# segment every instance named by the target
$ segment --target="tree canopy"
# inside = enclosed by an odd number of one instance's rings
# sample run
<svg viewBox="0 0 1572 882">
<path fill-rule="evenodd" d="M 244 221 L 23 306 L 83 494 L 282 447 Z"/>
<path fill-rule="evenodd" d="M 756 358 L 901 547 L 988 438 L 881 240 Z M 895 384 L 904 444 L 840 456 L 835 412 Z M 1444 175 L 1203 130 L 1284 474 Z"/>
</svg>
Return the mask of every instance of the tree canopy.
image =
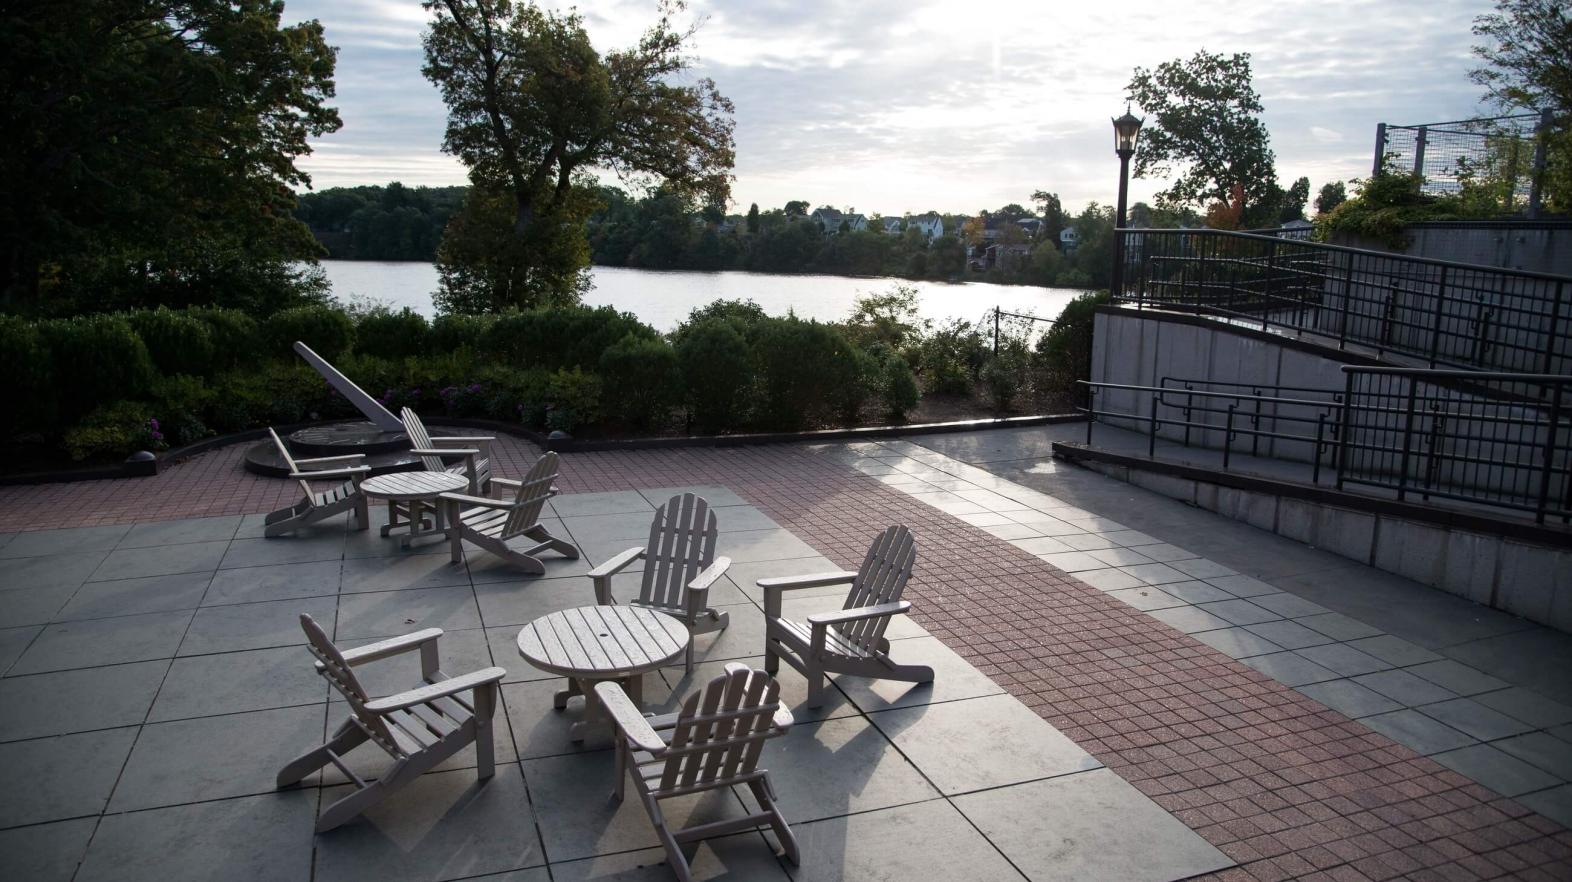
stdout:
<svg viewBox="0 0 1572 882">
<path fill-rule="evenodd" d="M 315 21 L 284 27 L 282 0 L 59 0 L 6 11 L 0 29 L 0 121 L 7 135 L 0 142 L 0 301 L 7 311 L 66 313 L 153 303 L 175 306 L 212 301 L 262 311 L 285 304 L 312 286 L 294 262 L 320 253 L 305 226 L 292 216 L 293 188 L 310 183 L 294 161 L 309 151 L 308 138 L 337 130 L 341 121 L 331 106 L 335 54 Z"/>
<path fill-rule="evenodd" d="M 1151 70 L 1137 67 L 1127 88 L 1130 99 L 1147 114 L 1135 155 L 1134 173 L 1139 177 L 1176 175 L 1168 188 L 1157 195 L 1160 203 L 1174 208 L 1232 202 L 1235 184 L 1242 186 L 1245 207 L 1274 201 L 1272 189 L 1276 187 L 1275 159 L 1266 129 L 1259 117 L 1263 108 L 1252 83 L 1249 53 L 1213 54 L 1202 50 L 1191 58 L 1166 62 Z"/>
<path fill-rule="evenodd" d="M 728 195 L 734 158 L 732 105 L 707 78 L 680 85 L 677 79 L 692 67 L 686 51 L 694 32 L 675 28 L 670 18 L 683 6 L 675 0 L 659 3 L 659 18 L 631 48 L 599 54 L 592 46 L 577 12 L 558 13 L 511 0 L 424 0 L 433 20 L 425 37 L 425 76 L 438 86 L 449 111 L 443 148 L 467 164 L 475 191 L 449 234 L 476 236 L 493 245 L 510 236 L 505 252 L 489 254 L 484 268 L 454 263 L 475 251 L 459 243 L 439 253 L 443 290 L 438 302 L 527 306 L 542 300 L 573 298 L 582 285 L 588 254 L 583 226 L 593 206 L 588 171 L 607 170 L 639 183 L 658 182 L 671 193 L 723 205 Z M 480 231 L 480 226 L 507 223 L 506 231 Z"/>
</svg>

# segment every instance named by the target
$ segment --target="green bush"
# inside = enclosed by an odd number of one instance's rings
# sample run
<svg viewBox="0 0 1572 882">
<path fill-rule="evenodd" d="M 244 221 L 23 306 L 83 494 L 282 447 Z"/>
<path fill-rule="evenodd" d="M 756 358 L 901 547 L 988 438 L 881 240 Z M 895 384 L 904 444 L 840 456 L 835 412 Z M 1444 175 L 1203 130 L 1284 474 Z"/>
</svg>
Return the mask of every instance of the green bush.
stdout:
<svg viewBox="0 0 1572 882">
<path fill-rule="evenodd" d="M 897 354 L 892 354 L 880 360 L 879 388 L 880 398 L 887 416 L 894 422 L 905 422 L 908 413 L 916 407 L 920 401 L 921 393 L 914 374 L 906 360 Z"/>
<path fill-rule="evenodd" d="M 253 370 L 232 372 L 215 381 L 207 420 L 217 431 L 234 431 L 246 428 L 355 416 L 359 413 L 308 365 L 297 359 L 293 362 L 280 361 L 262 365 Z"/>
<path fill-rule="evenodd" d="M 265 321 L 263 331 L 269 357 L 296 359 L 292 347 L 297 340 L 303 342 L 320 356 L 331 362 L 343 356 L 354 342 L 354 326 L 348 315 L 341 309 L 332 306 L 312 305 L 283 310 L 275 313 Z"/>
<path fill-rule="evenodd" d="M 65 434 L 65 447 L 71 458 L 76 461 L 120 459 L 140 450 L 157 451 L 166 447 L 160 425 L 152 415 L 150 405 L 141 402 L 119 401 L 97 408 L 80 423 Z"/>
<path fill-rule="evenodd" d="M 52 355 L 36 324 L 16 317 L 0 315 L 0 392 L 0 404 L 12 428 L 4 433 L 7 437 L 17 435 L 54 435 L 56 427 L 54 368 Z"/>
<path fill-rule="evenodd" d="M 602 387 L 600 378 L 593 374 L 585 373 L 578 368 L 557 370 L 548 377 L 546 392 L 547 402 L 546 429 L 572 432 L 583 425 L 597 421 L 600 417 Z"/>
<path fill-rule="evenodd" d="M 659 334 L 628 313 L 621 313 L 609 307 L 593 308 L 574 306 L 543 308 L 503 314 L 484 333 L 481 346 L 483 352 L 510 365 L 526 368 L 538 367 L 553 370 L 572 368 L 593 370 L 598 367 L 601 354 L 608 348 L 630 334 L 643 339 L 655 339 Z"/>
<path fill-rule="evenodd" d="M 919 364 L 927 391 L 942 394 L 969 394 L 987 354 L 984 337 L 973 325 L 962 320 L 953 320 L 941 326 L 922 341 L 919 348 Z"/>
<path fill-rule="evenodd" d="M 374 310 L 361 317 L 355 329 L 355 348 L 360 354 L 389 359 L 403 359 L 422 355 L 428 350 L 430 339 L 430 327 L 423 316 L 407 307 L 396 313 L 384 308 Z"/>
<path fill-rule="evenodd" d="M 126 318 L 145 344 L 156 367 L 165 375 L 210 376 L 214 370 L 215 345 L 208 324 L 183 312 L 172 311 L 162 306 L 156 309 L 130 311 Z"/>
<path fill-rule="evenodd" d="M 186 314 L 206 325 L 213 347 L 212 370 L 218 372 L 233 369 L 243 364 L 249 364 L 258 357 L 261 344 L 260 326 L 256 320 L 242 310 L 216 307 L 192 307 L 185 310 Z"/>
<path fill-rule="evenodd" d="M 90 316 L 41 322 L 38 327 L 51 355 L 55 370 L 51 391 L 58 401 L 60 425 L 71 425 L 96 408 L 111 401 L 140 399 L 146 396 L 158 375 L 146 347 L 124 316 L 102 314 Z"/>
<path fill-rule="evenodd" d="M 434 353 L 452 353 L 464 350 L 472 353 L 480 351 L 484 335 L 498 317 L 491 315 L 446 314 L 437 317 L 431 324 L 430 347 Z"/>
<path fill-rule="evenodd" d="M 764 395 L 760 415 L 764 426 L 771 429 L 790 430 L 823 423 L 858 410 L 866 393 L 865 374 L 866 360 L 838 329 L 828 325 L 789 317 L 767 319 L 759 325 L 752 348 L 760 373 Z"/>
<path fill-rule="evenodd" d="M 1076 381 L 1090 378 L 1095 311 L 1098 306 L 1110 302 L 1107 292 L 1093 292 L 1078 296 L 1068 303 L 1047 332 L 1036 344 L 1035 367 L 1043 381 L 1043 391 L 1055 397 L 1059 404 L 1083 404 L 1086 398 L 1084 388 L 1077 385 Z"/>
<path fill-rule="evenodd" d="M 207 425 L 206 420 L 215 400 L 214 394 L 201 378 L 188 375 L 177 375 L 158 379 L 154 384 L 151 395 L 153 416 L 159 421 L 162 433 L 171 446 L 184 446 L 215 434 Z"/>
<path fill-rule="evenodd" d="M 755 328 L 769 318 L 761 306 L 751 300 L 717 300 L 691 310 L 688 318 L 680 324 L 673 334 L 673 342 L 680 344 L 691 329 L 712 320 L 723 320 L 746 339 L 750 339 Z"/>
<path fill-rule="evenodd" d="M 980 379 L 987 390 L 994 408 L 1001 412 L 1008 411 L 1018 398 L 1025 384 L 1028 367 L 1027 349 L 1019 341 L 1011 340 L 1002 345 L 998 353 L 985 364 L 980 372 Z"/>
<path fill-rule="evenodd" d="M 753 383 L 753 359 L 747 343 L 728 320 L 711 318 L 689 327 L 675 346 L 680 372 L 686 383 L 686 393 L 693 420 L 702 432 L 719 432 L 739 425 L 745 416 L 748 391 Z"/>
<path fill-rule="evenodd" d="M 681 381 L 676 352 L 671 345 L 660 339 L 643 339 L 630 334 L 603 352 L 600 361 L 600 374 L 605 389 L 610 390 L 606 397 L 605 408 L 611 415 L 641 427 L 666 416 L 681 396 Z"/>
</svg>

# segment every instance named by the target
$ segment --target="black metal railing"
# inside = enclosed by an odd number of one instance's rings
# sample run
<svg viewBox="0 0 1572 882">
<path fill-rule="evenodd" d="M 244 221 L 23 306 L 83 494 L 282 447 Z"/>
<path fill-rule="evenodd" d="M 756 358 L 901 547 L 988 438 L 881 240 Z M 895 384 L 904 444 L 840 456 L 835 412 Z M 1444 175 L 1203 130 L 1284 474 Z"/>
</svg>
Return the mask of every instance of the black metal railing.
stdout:
<svg viewBox="0 0 1572 882">
<path fill-rule="evenodd" d="M 1547 517 L 1572 518 L 1572 376 L 1344 366 L 1345 386 L 1342 390 L 1197 381 L 1163 377 L 1157 386 L 1081 381 L 1088 393 L 1086 442 L 1091 445 L 1096 422 L 1145 431 L 1148 456 L 1155 457 L 1158 440 L 1220 450 L 1222 469 L 1229 470 L 1236 452 L 1310 464 L 1312 484 L 1320 484 L 1325 471 L 1340 489 L 1381 488 L 1402 501 L 1445 499 L 1532 514 L 1542 524 Z"/>
<path fill-rule="evenodd" d="M 1395 170 L 1418 175 L 1424 192 L 1437 195 L 1450 195 L 1462 192 L 1468 187 L 1487 188 L 1492 197 L 1499 200 L 1502 214 L 1525 213 L 1530 219 L 1539 215 L 1546 160 L 1545 139 L 1557 123 L 1552 112 L 1544 112 L 1413 125 L 1377 124 L 1372 175 Z"/>
<path fill-rule="evenodd" d="M 1562 276 L 1442 261 L 1248 233 L 1213 230 L 1125 230 L 1123 285 L 1113 296 L 1116 302 L 1217 316 L 1258 326 L 1313 334 L 1336 346 L 1363 345 L 1379 354 L 1394 353 L 1411 356 L 1429 365 L 1515 372 L 1564 373 L 1572 371 L 1572 279 Z"/>
</svg>

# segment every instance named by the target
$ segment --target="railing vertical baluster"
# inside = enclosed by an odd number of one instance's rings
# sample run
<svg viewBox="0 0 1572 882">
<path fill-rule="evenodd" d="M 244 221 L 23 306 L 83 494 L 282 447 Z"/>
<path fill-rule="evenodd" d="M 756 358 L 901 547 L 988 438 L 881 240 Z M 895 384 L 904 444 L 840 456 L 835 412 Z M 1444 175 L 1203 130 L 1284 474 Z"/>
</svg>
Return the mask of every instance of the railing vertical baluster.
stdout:
<svg viewBox="0 0 1572 882">
<path fill-rule="evenodd" d="M 1317 423 L 1316 438 L 1313 453 L 1312 485 L 1319 485 L 1319 479 L 1321 468 L 1321 458 L 1327 414 L 1323 412 L 1317 415 Z"/>
<path fill-rule="evenodd" d="M 1562 403 L 1562 394 L 1565 382 L 1555 382 L 1553 386 L 1550 420 L 1547 426 L 1539 493 L 1535 513 L 1536 523 L 1544 524 L 1556 447 Z"/>
<path fill-rule="evenodd" d="M 1436 307 L 1433 319 L 1433 329 L 1429 360 L 1429 364 L 1432 369 L 1436 366 L 1442 332 L 1446 296 L 1447 274 L 1447 267 L 1442 266 L 1436 291 Z"/>
<path fill-rule="evenodd" d="M 1557 281 L 1555 288 L 1555 292 L 1548 324 L 1541 369 L 1542 373 L 1548 374 L 1557 373 L 1553 369 L 1555 355 L 1556 333 L 1558 328 L 1565 287 L 1565 282 Z"/>
<path fill-rule="evenodd" d="M 1262 331 L 1267 330 L 1273 306 L 1273 296 L 1275 277 L 1276 256 L 1278 243 L 1275 237 L 1268 247 L 1266 274 L 1263 295 L 1262 322 Z"/>
<path fill-rule="evenodd" d="M 1225 431 L 1223 457 L 1223 468 L 1225 472 L 1229 468 L 1231 449 L 1231 444 L 1233 432 L 1233 421 L 1237 404 L 1232 403 L 1228 406 L 1225 424 Z"/>
<path fill-rule="evenodd" d="M 1149 450 L 1148 454 L 1149 458 L 1155 458 L 1155 445 L 1157 436 L 1158 422 L 1157 415 L 1159 403 L 1160 393 L 1152 393 L 1152 399 L 1150 407 L 1150 413 Z"/>
<path fill-rule="evenodd" d="M 1184 387 L 1187 390 L 1186 405 L 1183 412 L 1185 422 L 1183 443 L 1186 448 L 1190 447 L 1191 431 L 1191 426 L 1190 424 L 1193 419 L 1193 386 L 1187 382 Z"/>
<path fill-rule="evenodd" d="M 1259 450 L 1261 405 L 1261 392 L 1259 388 L 1252 387 L 1252 393 L 1255 398 L 1251 419 L 1252 439 L 1252 456 L 1259 456 Z"/>
<path fill-rule="evenodd" d="M 1418 384 L 1412 378 L 1408 378 L 1408 392 L 1405 410 L 1403 435 L 1401 444 L 1400 469 L 1398 495 L 1399 502 L 1405 500 L 1408 480 L 1408 473 L 1414 416 L 1414 407 Z"/>
<path fill-rule="evenodd" d="M 1352 435 L 1352 411 L 1354 399 L 1354 391 L 1355 373 L 1345 371 L 1345 390 L 1342 405 L 1341 428 L 1338 440 L 1337 471 L 1337 490 L 1342 491 L 1348 468 Z"/>
<path fill-rule="evenodd" d="M 1088 384 L 1086 387 L 1087 399 L 1087 418 L 1086 443 L 1089 447 L 1092 443 L 1092 433 L 1096 418 L 1095 397 L 1098 391 L 1096 388 Z"/>
<path fill-rule="evenodd" d="M 1339 350 L 1346 349 L 1348 323 L 1353 293 L 1353 285 L 1354 267 L 1357 257 L 1349 253 L 1346 272 L 1345 272 L 1339 324 L 1338 339 Z"/>
</svg>

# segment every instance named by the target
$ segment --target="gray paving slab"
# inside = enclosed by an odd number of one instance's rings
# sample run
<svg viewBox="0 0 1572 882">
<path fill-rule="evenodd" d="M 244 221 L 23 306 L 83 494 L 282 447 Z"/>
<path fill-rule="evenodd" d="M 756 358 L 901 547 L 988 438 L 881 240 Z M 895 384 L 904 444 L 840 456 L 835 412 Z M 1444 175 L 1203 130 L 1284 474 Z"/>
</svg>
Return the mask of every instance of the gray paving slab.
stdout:
<svg viewBox="0 0 1572 882">
<path fill-rule="evenodd" d="M 999 524 L 979 525 L 986 532 L 1000 539 L 1011 540 L 1042 535 L 1034 527 L 1010 520 L 1008 513 L 997 515 L 1005 521 Z M 993 517 L 990 513 L 987 517 Z M 983 514 L 976 517 L 983 517 Z"/>
<path fill-rule="evenodd" d="M 1530 690 L 1518 687 L 1476 695 L 1473 699 L 1481 704 L 1538 728 L 1550 728 L 1572 722 L 1572 707 L 1546 698 Z"/>
<path fill-rule="evenodd" d="M 1564 780 L 1488 744 L 1478 744 L 1452 751 L 1435 754 L 1431 757 L 1446 766 L 1503 795 L 1513 797 L 1563 784 Z"/>
<path fill-rule="evenodd" d="M 1279 644 L 1287 649 L 1298 649 L 1311 646 L 1323 645 L 1335 641 L 1326 635 L 1295 622 L 1283 620 L 1245 626 L 1248 631 Z"/>
<path fill-rule="evenodd" d="M 839 882 L 843 880 L 873 880 L 964 879 L 968 882 L 1023 882 L 1024 878 L 952 804 L 944 799 L 792 826 L 801 850 L 801 866 L 791 869 L 795 882 Z"/>
<path fill-rule="evenodd" d="M 338 561 L 316 562 L 221 570 L 214 574 L 200 605 L 207 606 L 294 599 L 336 595 L 339 588 L 342 564 Z"/>
<path fill-rule="evenodd" d="M 1546 697 L 1572 706 L 1572 678 L 1565 673 L 1572 670 L 1572 635 L 1547 628 L 1535 626 L 1528 629 L 1446 647 L 1441 653 L 1452 659 L 1512 684 L 1532 689 Z"/>
<path fill-rule="evenodd" d="M 1508 738 L 1493 742 L 1494 746 L 1564 780 L 1572 781 L 1572 743 L 1544 732 L 1533 732 Z"/>
<path fill-rule="evenodd" d="M 76 554 L 91 552 L 106 552 L 115 547 L 131 528 L 130 524 L 86 527 L 26 532 L 17 534 L 0 549 L 0 558 L 19 558 L 45 555 Z"/>
<path fill-rule="evenodd" d="M 1198 579 L 1211 579 L 1237 575 L 1237 572 L 1214 561 L 1203 558 L 1195 557 L 1193 558 L 1183 558 L 1172 561 L 1169 565 L 1190 577 Z"/>
<path fill-rule="evenodd" d="M 1234 598 L 1228 600 L 1199 604 L 1194 608 L 1216 616 L 1234 625 L 1242 626 L 1281 619 L 1278 614 L 1255 604 L 1249 600 Z"/>
<path fill-rule="evenodd" d="M 1402 709 L 1404 705 L 1351 680 L 1343 679 L 1303 685 L 1296 687 L 1298 691 L 1352 718 L 1358 718 Z"/>
<path fill-rule="evenodd" d="M 106 816 L 100 824 L 76 877 L 77 882 L 179 882 L 211 879 L 220 867 L 225 877 L 263 882 L 289 882 L 310 877 L 317 793 L 314 789 L 208 802 Z"/>
<path fill-rule="evenodd" d="M 118 549 L 171 545 L 195 542 L 227 540 L 233 539 L 242 521 L 242 515 L 192 518 L 139 523 L 131 527 L 118 544 Z"/>
<path fill-rule="evenodd" d="M 1113 567 L 1100 568 L 1102 569 L 1085 570 L 1074 573 L 1075 578 L 1097 589 L 1108 592 L 1134 588 L 1153 588 L 1144 582 Z"/>
<path fill-rule="evenodd" d="M 1340 675 L 1294 652 L 1287 651 L 1240 659 L 1244 664 L 1286 685 L 1296 687 L 1312 683 L 1338 679 Z"/>
<path fill-rule="evenodd" d="M 696 845 L 687 856 L 690 871 L 696 882 L 710 882 L 721 879 L 758 880 L 762 882 L 788 882 L 790 877 L 775 854 L 775 847 L 756 832 L 705 840 Z M 669 882 L 674 873 L 666 863 L 664 849 L 650 849 L 551 864 L 551 878 L 558 882 Z M 487 877 L 488 882 L 548 882 L 544 870 L 529 870 L 501 877 Z M 529 873 L 540 873 L 537 878 Z"/>
<path fill-rule="evenodd" d="M 4 559 L 0 559 L 0 591 L 53 588 L 76 588 L 88 578 L 108 554 L 108 550 L 100 550 Z"/>
<path fill-rule="evenodd" d="M 954 803 L 990 842 L 1034 882 L 1078 882 L 1095 879 L 1122 880 L 1126 882 L 1168 882 L 1234 866 L 1231 859 L 1114 773 L 1103 769 L 958 796 Z"/>
<path fill-rule="evenodd" d="M 927 665 L 935 670 L 935 678 L 931 683 L 920 684 L 838 675 L 831 678 L 860 710 L 867 712 L 899 707 L 907 707 L 1001 694 L 1004 690 L 933 636 L 899 641 L 892 648 L 891 655 L 897 663 Z"/>
<path fill-rule="evenodd" d="M 77 585 L 53 585 L 40 587 L 11 590 L 0 592 L 0 628 L 12 628 L 33 625 L 44 625 L 54 620 L 57 613 L 79 589 Z"/>
<path fill-rule="evenodd" d="M 17 658 L 23 653 L 37 635 L 43 631 L 43 625 L 28 626 L 0 629 L 0 675 L 4 675 Z"/>
<path fill-rule="evenodd" d="M 0 828 L 100 814 L 104 809 L 137 733 L 136 726 L 0 744 L 0 789 L 7 797 L 0 801 Z"/>
<path fill-rule="evenodd" d="M 466 586 L 470 584 L 469 572 L 463 562 L 453 563 L 445 546 L 432 553 L 343 560 L 340 593 L 357 593 L 439 587 Z"/>
<path fill-rule="evenodd" d="M 1196 639 L 1236 659 L 1240 659 L 1282 651 L 1283 647 L 1242 628 L 1226 628 L 1203 632 L 1192 635 Z"/>
<path fill-rule="evenodd" d="M 985 513 L 958 515 L 958 519 L 973 526 L 982 527 L 1009 525 L 1016 524 L 1001 513 L 990 511 Z"/>
<path fill-rule="evenodd" d="M 195 717 L 322 703 L 328 699 L 328 684 L 314 669 L 311 656 L 301 647 L 281 647 L 174 659 L 168 670 L 148 717 L 149 721 L 158 722 Z"/>
<path fill-rule="evenodd" d="M 503 684 L 503 701 L 516 755 L 525 760 L 608 749 L 614 745 L 610 728 L 597 726 L 580 741 L 571 740 L 571 726 L 584 719 L 583 698 L 571 698 L 563 710 L 553 710 L 553 695 L 567 686 L 563 678 Z M 672 713 L 679 709 L 680 696 L 674 697 L 658 673 L 644 676 L 644 694 L 641 710 L 652 713 Z"/>
<path fill-rule="evenodd" d="M 1106 569 L 1108 564 L 1092 556 L 1089 552 L 1079 551 L 1070 551 L 1038 555 L 1039 559 L 1067 573 L 1075 573 L 1080 571 Z M 1133 576 L 1135 574 L 1125 573 Z"/>
<path fill-rule="evenodd" d="M 551 501 L 551 508 L 558 517 L 635 512 L 652 512 L 656 507 L 637 491 L 619 491 L 615 492 L 568 494 L 558 496 Z"/>
<path fill-rule="evenodd" d="M 476 585 L 474 592 L 480 614 L 486 626 L 512 626 L 516 628 L 547 614 L 567 609 L 595 605 L 594 585 L 581 576 L 549 579 L 520 579 Z M 635 594 L 623 593 L 624 599 Z"/>
<path fill-rule="evenodd" d="M 1374 690 L 1407 706 L 1412 707 L 1455 698 L 1458 694 L 1405 670 L 1388 670 L 1355 677 L 1353 681 Z"/>
<path fill-rule="evenodd" d="M 1487 707 L 1469 698 L 1458 698 L 1426 705 L 1420 709 L 1424 713 L 1484 742 L 1532 731 L 1535 727 Z"/>
<path fill-rule="evenodd" d="M 223 568 L 246 567 L 343 559 L 347 535 L 343 531 L 335 531 L 310 534 L 297 533 L 281 537 L 253 539 L 236 539 L 231 541 L 219 566 Z"/>
<path fill-rule="evenodd" d="M 1011 696 L 998 695 L 870 713 L 870 718 L 926 777 L 947 796 L 1097 768 L 1103 765 Z"/>
<path fill-rule="evenodd" d="M 1176 607 L 1187 605 L 1184 601 L 1165 593 L 1155 586 L 1144 586 L 1108 591 L 1108 595 L 1124 602 L 1137 609 L 1146 611 Z"/>
<path fill-rule="evenodd" d="M 1476 743 L 1475 739 L 1411 708 L 1363 718 L 1361 722 L 1373 729 L 1423 754 L 1434 754 L 1457 749 Z"/>
<path fill-rule="evenodd" d="M 1154 541 L 1149 544 L 1138 544 L 1134 546 L 1143 554 L 1155 561 L 1162 562 L 1170 562 L 1191 559 L 1199 557 L 1195 553 L 1168 543 Z M 1147 539 L 1153 539 L 1145 534 L 1134 534 Z M 1107 534 L 1118 537 L 1125 534 Z"/>
<path fill-rule="evenodd" d="M 1105 531 L 1101 534 L 1121 546 L 1141 549 L 1142 553 L 1151 556 L 1157 553 L 1148 549 L 1160 546 L 1173 549 L 1153 536 L 1136 530 Z M 1168 559 L 1179 560 L 1195 558 L 1200 556 L 1186 552 L 1178 555 L 1165 555 Z M 1154 556 L 1154 560 L 1162 559 Z"/>
<path fill-rule="evenodd" d="M 745 562 L 733 561 L 727 572 L 727 578 L 753 602 L 762 604 L 762 590 L 757 587 L 757 579 L 840 571 L 844 569 L 823 556 L 815 554 L 809 557 L 771 561 Z M 845 596 L 849 586 L 845 584 L 814 589 L 788 592 L 788 596 L 802 596 L 815 594 Z"/>
<path fill-rule="evenodd" d="M 1135 549 L 1117 546 L 1112 548 L 1087 551 L 1090 555 L 1102 561 L 1108 566 L 1125 567 L 1158 562 Z"/>
<path fill-rule="evenodd" d="M 81 668 L 173 657 L 193 616 L 191 611 L 158 613 L 52 624 L 44 629 L 8 672 L 14 675 Z"/>
<path fill-rule="evenodd" d="M 1335 643 L 1325 645 L 1306 647 L 1294 651 L 1298 654 L 1334 671 L 1343 676 L 1357 676 L 1391 668 L 1393 665 L 1376 657 L 1352 648 L 1349 644 Z"/>
<path fill-rule="evenodd" d="M 1347 645 L 1399 667 L 1403 667 L 1441 660 L 1441 656 L 1421 646 L 1391 635 L 1378 635 L 1378 636 L 1349 641 Z"/>
<path fill-rule="evenodd" d="M 164 660 L 12 677 L 0 679 L 0 742 L 141 724 L 145 720 L 168 667 Z"/>
<path fill-rule="evenodd" d="M 821 696 L 821 707 L 811 708 L 806 706 L 807 686 L 805 678 L 789 665 L 783 664 L 775 678 L 780 687 L 779 700 L 792 714 L 797 724 L 837 717 L 855 716 L 860 712 L 836 683 L 830 680 Z M 680 698 L 703 688 L 714 678 L 724 673 L 724 666 L 731 662 L 699 662 L 690 674 L 678 665 L 662 669 L 659 674 L 671 694 Z M 764 657 L 757 656 L 732 660 L 759 670 L 764 669 Z M 662 694 L 651 684 L 646 684 L 646 697 Z"/>
<path fill-rule="evenodd" d="M 1053 524 L 1062 525 L 1062 529 L 1046 534 L 1054 537 L 1073 549 L 1088 552 L 1097 550 L 1119 548 L 1115 541 L 1102 534 L 1084 532 L 1070 525 L 1054 520 Z M 1029 525 L 1034 528 L 1053 529 L 1047 522 L 1034 521 Z"/>
<path fill-rule="evenodd" d="M 1169 583 L 1162 586 L 1163 591 L 1188 603 L 1197 604 L 1209 603 L 1232 600 L 1236 599 L 1234 595 L 1199 580 L 1174 583 Z"/>
<path fill-rule="evenodd" d="M 482 626 L 474 591 L 468 587 L 442 587 L 344 595 L 339 598 L 337 627 L 334 639 L 347 641 L 359 638 L 394 636 L 429 627 L 448 629 L 478 628 Z"/>
<path fill-rule="evenodd" d="M 1053 537 L 1043 536 L 1035 536 L 1026 538 L 1011 540 L 1010 544 L 1019 549 L 1033 555 L 1057 554 L 1076 551 L 1071 546 Z M 1102 566 L 1112 566 L 1113 562 L 1099 556 L 1100 552 L 1089 552 L 1090 556 L 1097 560 L 1102 561 Z"/>
<path fill-rule="evenodd" d="M 1517 797 L 1517 801 L 1534 811 L 1559 823 L 1566 827 L 1572 827 L 1572 783 L 1548 790 Z"/>
<path fill-rule="evenodd" d="M 1277 580 L 1283 588 L 1309 600 L 1322 604 L 1365 623 L 1377 632 L 1386 632 L 1433 649 L 1518 631 L 1530 626 L 1522 620 L 1386 572 L 1369 567 L 1350 564 L 1345 558 L 1334 569 L 1298 574 Z M 1359 634 L 1341 639 L 1352 639 L 1375 634 Z"/>
<path fill-rule="evenodd" d="M 1307 616 L 1319 615 L 1330 612 L 1326 607 L 1286 592 L 1280 592 L 1256 597 L 1253 602 L 1277 614 L 1282 618 L 1301 618 Z"/>
<path fill-rule="evenodd" d="M 1189 581 L 1194 577 L 1165 563 L 1151 563 L 1120 567 L 1121 570 L 1147 583 L 1160 585 L 1169 583 Z"/>
<path fill-rule="evenodd" d="M 97 817 L 70 820 L 0 831 L 0 878 L 38 882 L 70 882 L 98 824 Z"/>
<path fill-rule="evenodd" d="M 1508 687 L 1509 683 L 1452 660 L 1449 659 L 1413 666 L 1405 670 L 1460 695 L 1473 695 L 1483 692 L 1494 691 Z"/>
<path fill-rule="evenodd" d="M 1185 606 L 1149 611 L 1147 614 L 1184 633 L 1191 634 L 1198 632 L 1231 627 L 1233 623 L 1204 611 L 1197 607 Z"/>
<path fill-rule="evenodd" d="M 767 742 L 759 766 L 769 769 L 783 813 L 793 824 L 927 800 L 940 794 L 867 717 L 855 716 L 796 724 L 786 735 Z"/>
<path fill-rule="evenodd" d="M 1324 613 L 1295 619 L 1298 623 L 1324 634 L 1338 641 L 1348 641 L 1362 638 L 1378 636 L 1382 633 L 1379 629 L 1340 613 Z"/>
<path fill-rule="evenodd" d="M 107 581 L 88 582 L 78 589 L 69 602 L 55 614 L 56 621 L 89 619 L 196 608 L 202 601 L 212 577 L 211 571 Z"/>
<path fill-rule="evenodd" d="M 286 646 L 303 645 L 306 641 L 299 618 L 302 614 L 310 614 L 325 630 L 333 628 L 338 606 L 337 597 L 316 597 L 289 600 L 239 604 L 201 608 L 196 612 L 180 645 L 178 655 L 186 656 Z"/>
<path fill-rule="evenodd" d="M 466 565 L 472 583 L 478 585 L 490 582 L 518 580 L 522 578 L 537 579 L 552 579 L 585 576 L 596 563 L 605 561 L 605 557 L 596 557 L 582 547 L 580 558 L 569 558 L 549 552 L 537 556 L 546 572 L 539 576 L 525 572 L 509 561 L 474 547 L 466 547 L 465 554 Z M 533 544 L 525 537 L 517 537 L 508 543 L 510 547 L 525 550 Z"/>
<path fill-rule="evenodd" d="M 1249 598 L 1264 595 L 1278 593 L 1279 589 L 1272 585 L 1247 575 L 1226 575 L 1210 577 L 1204 580 L 1208 584 L 1228 592 L 1237 597 Z"/>
</svg>

